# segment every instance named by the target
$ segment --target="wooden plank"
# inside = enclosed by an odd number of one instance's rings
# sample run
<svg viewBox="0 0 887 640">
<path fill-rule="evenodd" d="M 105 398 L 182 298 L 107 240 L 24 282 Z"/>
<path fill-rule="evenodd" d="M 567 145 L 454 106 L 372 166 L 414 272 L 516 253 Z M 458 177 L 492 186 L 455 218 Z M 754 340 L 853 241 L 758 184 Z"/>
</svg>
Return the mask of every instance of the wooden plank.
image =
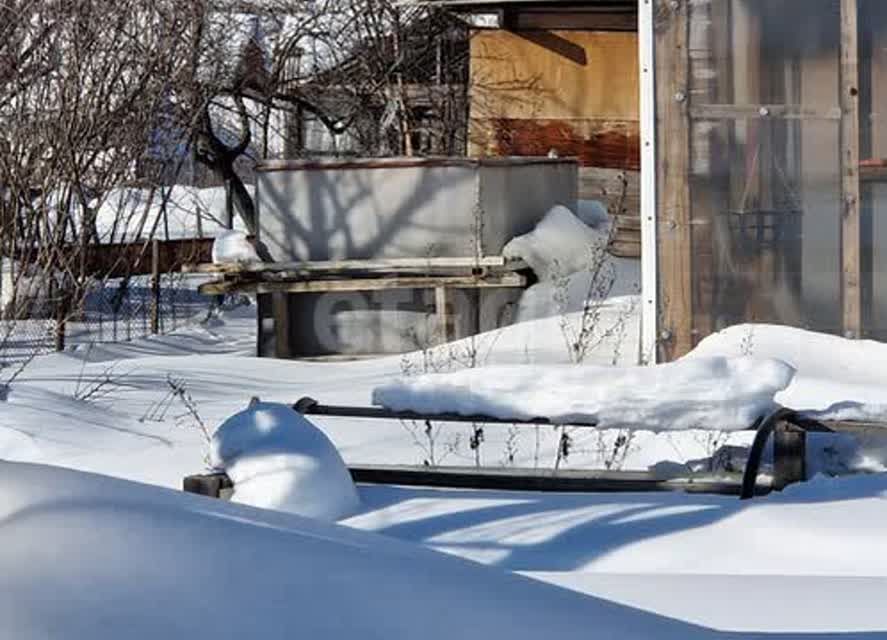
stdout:
<svg viewBox="0 0 887 640">
<path fill-rule="evenodd" d="M 82 253 L 84 274 L 98 276 L 102 278 L 114 278 L 138 275 L 150 275 L 152 271 L 152 253 L 149 239 L 131 242 L 108 244 L 91 244 L 84 248 L 79 244 L 70 244 L 60 248 L 60 262 L 69 261 Z M 159 258 L 161 274 L 179 270 L 182 264 L 198 261 L 207 261 L 211 259 L 212 238 L 193 238 L 195 239 L 161 240 Z M 26 262 L 33 260 L 29 249 L 25 248 L 14 254 L 17 259 Z"/>
<path fill-rule="evenodd" d="M 776 428 L 773 433 L 774 445 L 774 469 L 772 486 L 775 490 L 780 490 L 791 484 L 806 480 L 806 434 L 804 430 L 783 423 Z"/>
<path fill-rule="evenodd" d="M 578 197 L 582 200 L 599 200 L 604 204 L 611 215 L 624 215 L 640 219 L 640 173 L 636 171 L 595 167 L 579 167 L 579 174 Z M 625 194 L 623 199 L 623 183 L 626 187 Z M 622 211 L 615 211 L 621 203 Z"/>
<path fill-rule="evenodd" d="M 444 344 L 452 340 L 455 332 L 455 328 L 452 315 L 453 307 L 450 290 L 446 287 L 440 286 L 435 288 L 435 308 L 439 343 Z"/>
<path fill-rule="evenodd" d="M 611 242 L 607 245 L 607 252 L 616 257 L 625 258 L 639 258 L 641 253 L 641 245 L 640 238 L 636 241 L 625 239 Z"/>
<path fill-rule="evenodd" d="M 690 173 L 689 150 L 689 121 L 687 104 L 689 100 L 688 3 L 684 1 L 658 4 L 655 29 L 655 42 L 657 66 L 657 137 L 660 141 L 660 154 L 657 162 L 659 205 L 659 228 L 660 324 L 660 360 L 671 361 L 692 350 L 692 275 L 689 177 Z"/>
<path fill-rule="evenodd" d="M 610 12 L 598 11 L 589 11 L 584 7 L 569 7 L 562 10 L 553 10 L 545 8 L 521 9 L 517 7 L 512 23 L 512 28 L 516 30 L 528 29 L 533 30 L 567 30 L 600 31 L 612 32 L 616 31 L 637 32 L 637 9 Z"/>
<path fill-rule="evenodd" d="M 226 274 L 281 272 L 308 273 L 312 274 L 354 271 L 361 272 L 410 270 L 425 271 L 448 270 L 503 270 L 518 271 L 528 268 L 523 260 L 501 256 L 487 256 L 482 258 L 470 257 L 382 258 L 378 259 L 355 259 L 328 261 L 293 261 L 258 263 L 202 264 L 187 264 L 182 267 L 183 272 L 191 273 Z"/>
<path fill-rule="evenodd" d="M 290 358 L 296 356 L 296 351 L 293 344 L 292 317 L 289 306 L 289 295 L 285 292 L 273 292 L 271 298 L 271 306 L 274 325 L 274 357 L 279 358 Z M 199 292 L 203 289 L 199 287 Z"/>
<path fill-rule="evenodd" d="M 315 293 L 375 291 L 397 289 L 434 289 L 441 286 L 456 288 L 524 288 L 528 285 L 526 277 L 515 272 L 498 275 L 476 276 L 428 276 L 340 279 L 289 281 L 250 281 L 224 280 L 205 283 L 199 286 L 198 291 L 204 295 L 218 295 L 237 292 L 257 294 L 274 293 Z"/>
<path fill-rule="evenodd" d="M 826 109 L 820 109 L 803 105 L 791 104 L 695 104 L 690 110 L 690 114 L 693 119 L 712 120 L 784 119 L 791 120 L 813 120 L 836 121 L 841 119 L 841 112 L 840 108 Z"/>
<path fill-rule="evenodd" d="M 391 168 L 440 167 L 460 167 L 472 168 L 488 166 L 512 166 L 517 165 L 526 166 L 560 164 L 572 164 L 573 160 L 566 158 L 533 157 L 521 158 L 473 157 L 417 157 L 399 158 L 374 158 L 347 160 L 265 160 L 256 164 L 255 170 L 265 172 L 282 171 L 318 170 L 323 171 Z"/>
<path fill-rule="evenodd" d="M 842 265 L 843 330 L 848 337 L 861 337 L 863 332 L 862 319 L 863 315 L 861 241 L 859 154 L 859 78 L 858 61 L 859 53 L 857 0 L 841 0 L 840 77 L 840 98 L 842 111 L 840 145 L 840 164 L 842 191 L 841 231 Z"/>
<path fill-rule="evenodd" d="M 870 182 L 874 183 L 883 182 L 887 182 L 887 166 L 864 165 L 859 168 L 859 177 L 861 182 Z"/>
<path fill-rule="evenodd" d="M 161 299 L 160 276 L 160 241 L 155 238 L 152 242 L 151 292 L 151 311 L 150 322 L 152 334 L 158 334 L 160 330 L 160 307 Z"/>
<path fill-rule="evenodd" d="M 199 495 L 216 498 L 220 497 L 223 490 L 233 488 L 233 483 L 225 473 L 208 473 L 188 476 L 183 479 L 183 491 Z"/>
<path fill-rule="evenodd" d="M 887 424 L 874 422 L 856 421 L 824 421 L 823 424 L 828 428 L 836 432 L 850 433 L 857 435 L 875 435 L 882 436 L 887 435 Z"/>
</svg>

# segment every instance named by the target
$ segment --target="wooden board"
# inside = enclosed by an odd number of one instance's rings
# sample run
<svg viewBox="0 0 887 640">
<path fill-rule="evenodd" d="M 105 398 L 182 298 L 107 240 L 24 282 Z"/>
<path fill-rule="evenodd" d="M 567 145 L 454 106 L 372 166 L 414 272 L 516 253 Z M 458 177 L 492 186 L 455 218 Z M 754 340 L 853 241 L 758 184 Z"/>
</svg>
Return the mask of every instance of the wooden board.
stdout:
<svg viewBox="0 0 887 640">
<path fill-rule="evenodd" d="M 498 275 L 476 276 L 414 276 L 371 278 L 295 280 L 243 280 L 237 279 L 214 281 L 200 285 L 198 291 L 204 295 L 221 295 L 231 293 L 265 294 L 272 293 L 313 293 L 374 291 L 398 289 L 435 289 L 440 287 L 463 288 L 524 288 L 528 285 L 526 277 L 516 273 L 506 273 Z"/>
<path fill-rule="evenodd" d="M 659 204 L 658 237 L 660 296 L 660 360 L 671 361 L 692 350 L 692 275 L 689 177 L 690 173 L 689 150 L 689 59 L 688 46 L 689 28 L 686 2 L 673 3 L 658 3 L 655 19 L 655 45 L 657 53 L 657 127 L 660 143 L 657 163 Z"/>
<path fill-rule="evenodd" d="M 209 264 L 185 264 L 181 271 L 191 273 L 230 274 L 288 272 L 312 274 L 351 272 L 385 272 L 403 270 L 433 271 L 446 270 L 472 271 L 476 269 L 518 271 L 528 268 L 522 260 L 499 256 L 477 257 L 444 257 L 365 259 L 325 261 L 301 261 L 253 263 Z"/>
<path fill-rule="evenodd" d="M 123 243 L 87 245 L 85 252 L 79 244 L 73 244 L 60 249 L 59 264 L 81 264 L 81 254 L 84 275 L 113 278 L 152 274 L 154 267 L 151 240 L 143 240 Z M 158 240 L 157 267 L 160 273 L 168 273 L 178 271 L 183 264 L 210 260 L 213 238 L 195 238 L 191 239 Z M 26 262 L 33 261 L 34 255 L 28 250 L 16 252 L 16 259 Z"/>
<path fill-rule="evenodd" d="M 598 200 L 604 203 L 612 214 L 640 217 L 640 172 L 631 170 L 602 168 L 598 167 L 580 167 L 578 197 L 583 200 Z M 622 194 L 623 178 L 626 182 L 626 190 L 621 212 L 612 211 L 621 199 Z"/>
<path fill-rule="evenodd" d="M 860 201 L 859 152 L 859 70 L 858 13 L 857 0 L 841 0 L 840 77 L 840 96 L 842 113 L 840 161 L 842 192 L 842 209 L 841 216 L 843 328 L 847 337 L 861 337 L 863 331 L 862 320 L 863 316 Z"/>
</svg>

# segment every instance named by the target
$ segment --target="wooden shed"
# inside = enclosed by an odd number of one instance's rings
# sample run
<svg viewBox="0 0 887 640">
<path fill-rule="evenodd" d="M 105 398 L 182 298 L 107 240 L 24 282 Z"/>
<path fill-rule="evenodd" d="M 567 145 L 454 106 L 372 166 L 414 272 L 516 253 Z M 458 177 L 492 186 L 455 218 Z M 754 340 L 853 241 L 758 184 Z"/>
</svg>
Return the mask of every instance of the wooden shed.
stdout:
<svg viewBox="0 0 887 640">
<path fill-rule="evenodd" d="M 442 0 L 450 8 L 465 15 L 474 27 L 470 40 L 470 81 L 469 156 L 545 156 L 574 157 L 580 160 L 579 198 L 603 200 L 620 219 L 621 233 L 613 252 L 636 256 L 640 253 L 639 214 L 640 123 L 639 114 L 637 15 L 637 0 L 591 0 L 566 2 L 546 0 Z M 623 178 L 627 178 L 627 189 L 623 195 Z"/>
<path fill-rule="evenodd" d="M 680 357 L 711 332 L 743 321 L 784 324 L 853 337 L 887 339 L 887 218 L 881 214 L 887 203 L 887 4 L 883 0 L 641 0 L 639 18 L 643 168 L 643 350 L 662 361 Z"/>
</svg>

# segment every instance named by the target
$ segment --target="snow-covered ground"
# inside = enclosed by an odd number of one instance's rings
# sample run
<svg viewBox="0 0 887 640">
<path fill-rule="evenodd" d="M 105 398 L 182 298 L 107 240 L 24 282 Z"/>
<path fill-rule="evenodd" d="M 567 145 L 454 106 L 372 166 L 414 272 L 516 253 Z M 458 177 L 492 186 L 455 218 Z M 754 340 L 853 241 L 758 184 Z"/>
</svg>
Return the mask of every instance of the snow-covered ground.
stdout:
<svg viewBox="0 0 887 640">
<path fill-rule="evenodd" d="M 586 638 L 589 628 L 619 638 L 708 638 L 704 629 L 435 553 L 382 536 L 286 514 L 251 508 L 99 476 L 36 466 L 0 462 L 0 637 L 18 640 L 61 638 L 68 640 L 183 640 L 195 638 L 256 639 L 365 637 L 391 639 L 509 638 L 535 640 L 541 637 Z"/>
<path fill-rule="evenodd" d="M 881 603 L 887 592 L 887 564 L 881 551 L 882 533 L 887 525 L 887 476 L 876 475 L 838 480 L 818 480 L 765 499 L 742 504 L 733 498 L 683 494 L 563 495 L 360 486 L 361 511 L 343 524 L 426 545 L 432 548 L 695 625 L 722 630 L 784 632 L 843 631 L 887 631 Z M 0 416 L 0 440 L 3 459 L 47 463 L 178 488 L 184 475 L 202 470 L 207 443 L 198 422 L 213 430 L 222 420 L 247 406 L 251 397 L 290 403 L 307 394 L 329 403 L 369 404 L 373 389 L 405 371 L 401 357 L 326 363 L 254 359 L 253 311 L 246 307 L 172 335 L 69 351 L 36 359 L 15 384 Z M 420 431 L 411 432 L 403 425 L 319 417 L 313 421 L 323 428 L 348 462 L 419 462 L 429 455 Z M 563 363 L 569 360 L 551 317 L 476 340 L 490 363 Z M 639 433 L 625 466 L 639 469 L 663 459 L 682 460 L 705 455 L 710 444 L 705 432 Z M 556 435 L 543 428 L 539 454 L 535 450 L 535 429 L 517 434 L 515 464 L 550 467 L 555 455 Z M 439 456 L 447 463 L 470 464 L 466 427 L 438 433 Z M 501 465 L 506 457 L 508 428 L 488 426 L 481 454 L 485 464 Z M 595 465 L 600 459 L 594 433 L 576 429 L 577 446 L 567 465 Z M 793 362 L 801 371 L 785 392 L 803 398 L 810 362 Z M 447 363 L 452 349 L 469 348 L 471 341 L 438 352 L 437 359 Z M 758 352 L 763 353 L 766 328 L 756 328 Z M 878 385 L 877 370 L 870 367 L 866 390 Z M 406 358 L 418 366 L 432 355 L 419 353 Z M 865 400 L 853 387 L 844 396 Z M 784 589 L 798 589 L 798 596 L 786 598 Z M 797 335 L 777 341 L 784 349 Z M 88 389 L 110 379 L 91 396 Z M 696 626 L 680 631 L 690 638 Z M 826 356 L 835 363 L 835 347 Z"/>
<path fill-rule="evenodd" d="M 225 419 L 248 408 L 252 398 L 289 404 L 308 394 L 328 404 L 370 405 L 374 389 L 429 372 L 457 371 L 468 361 L 484 366 L 566 367 L 577 360 L 567 338 L 581 328 L 582 312 L 572 292 L 588 291 L 590 274 L 581 273 L 541 281 L 524 297 L 523 322 L 503 330 L 405 356 L 334 362 L 281 361 L 255 358 L 255 311 L 242 307 L 170 334 L 117 344 L 84 345 L 34 360 L 15 383 L 0 410 L 0 459 L 40 465 L 0 464 L 0 637 L 40 638 L 271 637 L 337 637 L 356 630 L 378 637 L 537 637 L 688 638 L 755 637 L 887 636 L 887 558 L 882 550 L 887 521 L 887 474 L 818 479 L 749 503 L 726 497 L 685 494 L 550 494 L 362 486 L 342 526 L 177 493 L 184 475 L 201 471 L 210 459 L 208 438 Z M 887 386 L 887 344 L 854 342 L 780 327 L 738 326 L 706 339 L 682 367 L 691 372 L 723 357 L 781 360 L 794 375 L 768 387 L 768 400 L 843 417 L 887 419 L 879 391 Z M 427 433 L 423 425 L 312 417 L 346 462 L 475 464 L 553 468 L 561 433 L 550 427 L 487 426 L 479 449 L 470 448 L 471 426 L 442 426 Z M 722 444 L 747 444 L 751 434 L 696 430 L 665 432 L 574 429 L 565 467 L 615 467 L 643 469 L 666 460 L 678 465 L 710 454 Z M 637 362 L 636 262 L 615 259 L 611 295 L 593 308 L 602 331 L 575 370 L 613 378 L 632 374 L 597 367 Z M 876 433 L 860 444 L 843 437 L 822 437 L 811 443 L 820 461 L 832 456 L 835 468 L 884 470 L 887 441 Z M 237 464 L 243 432 L 235 420 L 233 448 L 213 450 L 212 463 Z M 273 447 L 267 450 L 287 473 L 305 461 Z M 659 394 L 687 392 L 679 377 L 664 376 Z M 260 442 L 283 424 L 275 419 L 245 441 Z M 105 474 L 92 477 L 40 464 Z M 326 441 L 302 434 L 321 451 Z M 309 464 L 291 477 L 314 473 Z"/>
</svg>

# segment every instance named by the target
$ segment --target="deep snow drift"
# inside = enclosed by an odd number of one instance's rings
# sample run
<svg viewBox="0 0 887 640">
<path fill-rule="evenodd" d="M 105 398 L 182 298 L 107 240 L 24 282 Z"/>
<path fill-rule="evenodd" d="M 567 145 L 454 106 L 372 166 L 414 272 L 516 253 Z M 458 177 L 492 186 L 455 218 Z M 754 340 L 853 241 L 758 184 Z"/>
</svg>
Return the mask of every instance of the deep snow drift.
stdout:
<svg viewBox="0 0 887 640">
<path fill-rule="evenodd" d="M 760 417 L 774 410 L 774 395 L 787 387 L 795 371 L 779 360 L 714 357 L 699 358 L 668 364 L 645 367 L 606 367 L 559 365 L 540 365 L 485 367 L 405 378 L 377 387 L 373 394 L 373 403 L 392 409 L 432 413 L 454 412 L 463 415 L 487 415 L 502 419 L 550 418 L 554 423 L 591 422 L 607 427 L 646 429 L 651 431 L 705 429 L 725 431 L 747 429 Z"/>
<path fill-rule="evenodd" d="M 235 484 L 232 501 L 259 507 L 273 509 L 329 521 L 335 521 L 355 513 L 359 506 L 359 499 L 350 475 L 336 448 L 324 434 L 308 420 L 286 405 L 278 403 L 254 402 L 246 409 L 225 420 L 214 433 L 210 447 L 210 462 L 214 468 L 225 471 Z"/>
<path fill-rule="evenodd" d="M 95 475 L 40 466 L 0 462 L 0 576 L 0 637 L 21 640 L 60 638 L 67 640 L 192 640 L 196 638 L 335 639 L 357 636 L 392 640 L 422 637 L 430 640 L 460 638 L 534 640 L 545 637 L 586 639 L 593 628 L 595 636 L 626 639 L 719 637 L 705 629 L 547 585 L 366 532 Z"/>
<path fill-rule="evenodd" d="M 887 344 L 869 340 L 855 340 L 786 326 L 748 324 L 734 326 L 706 337 L 686 359 L 703 358 L 718 355 L 728 356 L 743 355 L 759 358 L 777 358 L 796 368 L 797 374 L 790 385 L 777 396 L 777 400 L 786 406 L 811 412 L 814 416 L 822 419 L 887 421 Z"/>
</svg>

